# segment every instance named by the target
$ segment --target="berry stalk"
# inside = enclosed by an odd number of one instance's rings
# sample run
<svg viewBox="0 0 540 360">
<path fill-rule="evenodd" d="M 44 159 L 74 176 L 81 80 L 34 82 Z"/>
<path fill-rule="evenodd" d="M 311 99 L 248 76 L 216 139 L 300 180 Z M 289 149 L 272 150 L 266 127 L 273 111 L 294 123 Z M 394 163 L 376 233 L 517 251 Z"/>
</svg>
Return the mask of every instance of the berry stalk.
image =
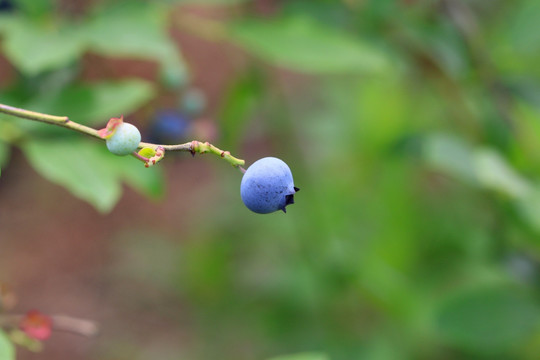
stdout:
<svg viewBox="0 0 540 360">
<path fill-rule="evenodd" d="M 13 107 L 8 105 L 0 104 L 0 112 L 5 114 L 24 119 L 41 122 L 66 128 L 104 141 L 105 139 L 99 134 L 97 130 L 70 120 L 67 116 L 55 116 Z M 161 147 L 164 151 L 180 151 L 189 152 L 193 154 L 198 153 L 203 154 L 209 152 L 219 156 L 232 165 L 236 167 L 242 167 L 246 162 L 233 156 L 228 151 L 224 151 L 207 142 L 193 141 L 182 144 L 168 145 L 139 142 L 138 149 L 147 148 L 151 148 L 156 150 Z"/>
</svg>

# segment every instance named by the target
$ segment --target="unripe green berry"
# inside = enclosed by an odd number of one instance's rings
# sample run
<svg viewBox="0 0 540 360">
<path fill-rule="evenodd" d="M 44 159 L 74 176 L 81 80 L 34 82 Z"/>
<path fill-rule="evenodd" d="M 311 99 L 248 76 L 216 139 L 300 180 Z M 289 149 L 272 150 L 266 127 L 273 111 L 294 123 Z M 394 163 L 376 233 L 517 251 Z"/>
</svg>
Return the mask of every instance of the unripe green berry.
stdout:
<svg viewBox="0 0 540 360">
<path fill-rule="evenodd" d="M 106 144 L 109 151 L 117 155 L 124 156 L 130 154 L 136 150 L 141 140 L 141 135 L 138 129 L 134 125 L 127 123 L 122 123 L 117 128 L 112 136 L 106 140 Z"/>
</svg>

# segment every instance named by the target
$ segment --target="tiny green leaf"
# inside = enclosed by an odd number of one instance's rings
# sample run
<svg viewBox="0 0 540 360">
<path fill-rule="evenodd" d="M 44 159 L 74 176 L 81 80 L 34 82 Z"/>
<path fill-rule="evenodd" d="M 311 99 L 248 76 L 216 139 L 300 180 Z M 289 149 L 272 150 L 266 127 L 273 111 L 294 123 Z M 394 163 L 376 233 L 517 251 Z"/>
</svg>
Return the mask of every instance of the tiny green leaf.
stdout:
<svg viewBox="0 0 540 360">
<path fill-rule="evenodd" d="M 153 157 L 156 153 L 156 151 L 152 148 L 148 147 L 144 147 L 137 153 L 140 155 L 146 158 L 149 158 Z"/>
</svg>

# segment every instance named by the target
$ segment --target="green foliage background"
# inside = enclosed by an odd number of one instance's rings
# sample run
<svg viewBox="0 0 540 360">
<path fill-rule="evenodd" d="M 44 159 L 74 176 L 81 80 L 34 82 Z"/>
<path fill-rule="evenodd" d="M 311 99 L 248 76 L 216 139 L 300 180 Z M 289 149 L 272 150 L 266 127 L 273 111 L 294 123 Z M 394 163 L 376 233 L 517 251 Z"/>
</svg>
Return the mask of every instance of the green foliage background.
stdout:
<svg viewBox="0 0 540 360">
<path fill-rule="evenodd" d="M 289 353 L 298 355 L 273 360 L 360 359 L 536 359 L 540 350 L 540 246 L 540 34 L 538 27 L 540 4 L 537 0 L 406 0 L 334 1 L 293 0 L 277 2 L 271 15 L 257 14 L 255 1 L 236 4 L 231 19 L 211 27 L 202 19 L 197 30 L 210 28 L 218 39 L 251 56 L 248 66 L 238 73 L 221 101 L 218 119 L 221 137 L 217 144 L 252 162 L 263 154 L 286 159 L 301 190 L 288 214 L 256 215 L 246 211 L 238 196 L 239 174 L 220 167 L 217 201 L 195 216 L 188 238 L 178 239 L 157 227 L 150 236 L 133 229 L 125 231 L 127 259 L 149 253 L 145 241 L 152 241 L 152 256 L 161 260 L 129 263 L 123 271 L 144 284 L 171 289 L 190 310 L 192 341 L 181 356 L 187 359 L 264 359 Z M 0 91 L 0 102 L 63 116 L 97 127 L 111 117 L 136 111 L 157 95 L 157 85 L 140 79 L 83 83 L 76 77 L 82 55 L 89 51 L 108 56 L 143 58 L 158 62 L 167 86 L 183 86 L 190 74 L 168 32 L 169 8 L 189 1 L 103 1 L 78 19 L 56 12 L 53 1 L 18 0 L 20 11 L 0 15 L 1 52 L 20 73 L 16 83 Z M 150 197 L 164 193 L 162 168 L 146 170 L 138 162 L 109 155 L 101 145 L 64 131 L 1 116 L 0 121 L 0 167 L 8 162 L 10 146 L 19 146 L 36 171 L 104 212 L 111 211 L 121 195 L 123 181 Z M 264 154 L 249 144 L 268 143 Z M 0 352 L 10 353 L 0 336 Z"/>
</svg>

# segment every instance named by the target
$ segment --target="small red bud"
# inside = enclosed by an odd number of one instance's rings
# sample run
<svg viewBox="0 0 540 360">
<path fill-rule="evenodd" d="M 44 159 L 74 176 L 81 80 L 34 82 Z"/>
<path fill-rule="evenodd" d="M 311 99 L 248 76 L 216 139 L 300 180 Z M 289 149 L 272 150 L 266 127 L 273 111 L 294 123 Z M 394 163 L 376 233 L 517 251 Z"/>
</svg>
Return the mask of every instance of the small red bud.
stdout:
<svg viewBox="0 0 540 360">
<path fill-rule="evenodd" d="M 19 325 L 21 330 L 25 332 L 28 337 L 38 340 L 45 340 L 50 337 L 52 330 L 52 319 L 36 310 L 30 310 L 21 321 Z"/>
</svg>

